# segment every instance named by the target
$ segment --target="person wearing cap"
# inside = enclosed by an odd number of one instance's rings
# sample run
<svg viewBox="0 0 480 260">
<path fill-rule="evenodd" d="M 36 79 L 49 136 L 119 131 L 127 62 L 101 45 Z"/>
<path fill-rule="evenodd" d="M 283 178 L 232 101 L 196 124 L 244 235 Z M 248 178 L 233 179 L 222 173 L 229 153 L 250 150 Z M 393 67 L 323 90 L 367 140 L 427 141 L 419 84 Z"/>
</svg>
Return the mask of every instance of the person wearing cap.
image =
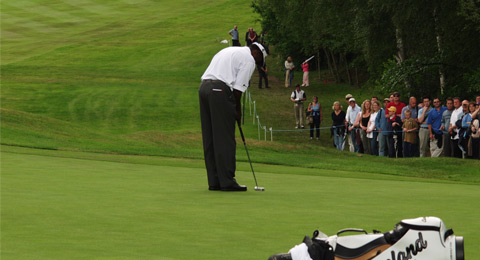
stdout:
<svg viewBox="0 0 480 260">
<path fill-rule="evenodd" d="M 387 109 L 392 106 L 396 106 L 397 116 L 401 117 L 401 114 L 402 110 L 406 105 L 402 102 L 400 100 L 400 96 L 399 92 L 395 92 L 391 95 L 393 95 L 393 100 L 391 100 L 391 102 L 387 104 Z"/>
<path fill-rule="evenodd" d="M 349 150 L 350 152 L 354 152 L 354 146 L 352 142 L 352 139 L 350 138 L 348 138 Z M 349 100 L 354 97 L 350 94 L 347 94 L 345 97 L 345 99 L 347 103 L 348 104 L 349 104 Z M 351 108 L 350 105 L 348 105 L 347 109 L 347 113 Z M 346 129 L 348 130 L 348 124 Z M 346 120 L 346 117 L 345 118 Z"/>
<path fill-rule="evenodd" d="M 294 77 L 294 70 L 295 66 L 293 62 L 292 57 L 289 56 L 285 62 L 285 87 L 290 87 L 292 83 L 292 81 Z"/>
<path fill-rule="evenodd" d="M 304 108 L 303 103 L 306 99 L 306 95 L 304 91 L 300 89 L 300 84 L 296 84 L 295 89 L 292 93 L 290 99 L 294 104 L 294 109 L 296 124 L 295 128 L 297 129 L 300 128 L 304 128 Z"/>
<path fill-rule="evenodd" d="M 350 98 L 354 98 L 353 97 L 351 94 L 347 94 L 345 97 L 346 101 L 349 102 Z"/>
<path fill-rule="evenodd" d="M 419 147 L 420 157 L 426 157 L 427 152 L 429 148 L 429 140 L 430 134 L 428 128 L 427 120 L 430 112 L 432 110 L 430 104 L 430 98 L 428 97 L 424 97 L 423 100 L 423 106 L 418 112 L 418 120 L 417 120 L 420 126 L 419 133 Z"/>
<path fill-rule="evenodd" d="M 396 106 L 392 106 L 387 109 L 389 114 L 388 115 L 387 121 L 388 143 L 388 153 L 390 158 L 401 157 L 403 157 L 399 155 L 397 146 L 401 146 L 404 144 L 403 143 L 399 137 L 400 136 L 401 138 L 402 132 L 402 122 L 399 116 L 397 116 L 396 111 Z"/>
<path fill-rule="evenodd" d="M 345 123 L 347 126 L 350 133 L 349 143 L 350 147 L 350 151 L 357 153 L 360 152 L 360 146 L 359 144 L 360 140 L 357 140 L 357 132 L 359 129 L 359 125 L 354 123 L 358 122 L 356 120 L 358 115 L 361 111 L 361 109 L 356 103 L 356 101 L 353 97 L 349 99 L 349 106 L 347 110 L 345 121 L 347 121 Z"/>
<path fill-rule="evenodd" d="M 247 188 L 238 184 L 235 179 L 236 159 L 235 125 L 236 121 L 240 124 L 241 114 L 241 104 L 240 102 L 242 94 L 248 87 L 249 82 L 256 65 L 262 65 L 267 55 L 265 48 L 260 43 L 254 43 L 249 47 L 228 47 L 223 49 L 214 56 L 201 78 L 202 82 L 199 89 L 199 97 L 202 134 L 204 154 L 209 190 L 238 191 L 246 191 Z"/>
</svg>

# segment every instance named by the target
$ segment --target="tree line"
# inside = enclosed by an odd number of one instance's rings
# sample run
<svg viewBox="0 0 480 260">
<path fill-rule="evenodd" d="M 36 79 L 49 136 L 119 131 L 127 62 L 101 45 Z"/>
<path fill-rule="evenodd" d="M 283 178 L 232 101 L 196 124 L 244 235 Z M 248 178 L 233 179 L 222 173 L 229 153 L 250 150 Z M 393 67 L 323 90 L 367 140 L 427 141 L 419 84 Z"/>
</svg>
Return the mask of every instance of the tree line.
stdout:
<svg viewBox="0 0 480 260">
<path fill-rule="evenodd" d="M 260 15 L 260 22 L 265 33 L 265 42 L 274 46 L 276 52 L 283 56 L 293 56 L 298 61 L 309 55 L 317 55 L 322 61 L 323 66 L 328 69 L 337 82 L 347 82 L 352 85 L 359 85 L 359 82 L 376 88 L 376 92 L 387 94 L 397 90 L 404 96 L 459 96 L 468 98 L 480 92 L 480 1 L 475 0 L 333 0 L 253 0 L 252 5 L 254 11 Z"/>
</svg>

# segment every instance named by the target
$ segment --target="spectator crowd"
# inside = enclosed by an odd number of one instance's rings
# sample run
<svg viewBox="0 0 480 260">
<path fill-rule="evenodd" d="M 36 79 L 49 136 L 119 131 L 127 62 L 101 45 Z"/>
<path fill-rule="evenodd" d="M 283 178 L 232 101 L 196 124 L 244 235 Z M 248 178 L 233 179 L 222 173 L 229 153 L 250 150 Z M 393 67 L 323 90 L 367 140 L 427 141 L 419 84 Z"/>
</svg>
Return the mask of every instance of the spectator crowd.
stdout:
<svg viewBox="0 0 480 260">
<path fill-rule="evenodd" d="M 344 97 L 349 104 L 345 113 L 339 101 L 334 101 L 331 115 L 333 123 L 331 129 L 335 147 L 339 150 L 348 149 L 352 152 L 395 158 L 404 157 L 438 157 L 442 155 L 448 157 L 480 159 L 480 133 L 479 129 L 480 111 L 480 95 L 475 97 L 475 101 L 463 100 L 457 97 L 453 98 L 446 98 L 444 107 L 440 98 L 423 97 L 418 105 L 416 97 L 409 97 L 408 104 L 400 102 L 400 93 L 396 92 L 383 100 L 383 106 L 376 96 L 363 101 L 360 106 L 352 95 L 348 94 Z M 348 142 L 348 148 L 344 145 Z"/>
</svg>

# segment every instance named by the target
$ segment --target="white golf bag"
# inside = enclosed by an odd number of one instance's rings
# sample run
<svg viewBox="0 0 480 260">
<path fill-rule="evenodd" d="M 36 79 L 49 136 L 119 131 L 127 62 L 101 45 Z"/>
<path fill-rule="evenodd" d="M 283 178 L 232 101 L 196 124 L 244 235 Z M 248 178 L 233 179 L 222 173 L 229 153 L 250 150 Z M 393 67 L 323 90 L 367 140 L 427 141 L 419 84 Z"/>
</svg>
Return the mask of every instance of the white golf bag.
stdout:
<svg viewBox="0 0 480 260">
<path fill-rule="evenodd" d="M 302 244 L 297 245 L 286 254 L 280 254 L 272 255 L 268 260 L 405 260 L 409 259 L 420 260 L 464 260 L 464 238 L 453 235 L 453 229 L 447 229 L 442 220 L 436 217 L 421 217 L 414 219 L 406 219 L 399 222 L 393 230 L 383 233 L 376 231 L 370 234 L 361 229 L 347 229 L 341 230 L 335 235 L 329 237 L 319 231 L 315 231 L 312 239 L 306 236 Z M 362 232 L 363 234 L 344 236 L 339 236 L 346 232 Z"/>
</svg>

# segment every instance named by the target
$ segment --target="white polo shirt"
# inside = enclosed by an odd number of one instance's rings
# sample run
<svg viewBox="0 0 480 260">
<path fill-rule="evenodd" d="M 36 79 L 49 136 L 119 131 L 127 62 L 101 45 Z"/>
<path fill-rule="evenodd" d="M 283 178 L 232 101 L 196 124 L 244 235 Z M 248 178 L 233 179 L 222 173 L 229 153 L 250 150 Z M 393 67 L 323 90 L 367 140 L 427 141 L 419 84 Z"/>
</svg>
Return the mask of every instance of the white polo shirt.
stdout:
<svg viewBox="0 0 480 260">
<path fill-rule="evenodd" d="M 255 61 L 252 55 L 249 47 L 228 47 L 223 49 L 214 56 L 210 64 L 200 79 L 204 80 L 209 79 L 222 81 L 232 89 L 236 89 L 244 93 L 248 87 L 249 81 L 255 69 Z"/>
<path fill-rule="evenodd" d="M 454 110 L 451 115 L 450 122 L 450 127 L 454 125 L 455 125 L 456 121 L 460 119 L 461 118 L 463 114 L 463 109 L 461 105 L 459 108 Z M 454 131 L 457 133 L 454 138 L 451 139 L 456 140 L 460 139 L 458 134 L 459 130 L 460 129 L 456 128 L 452 131 Z"/>
</svg>

